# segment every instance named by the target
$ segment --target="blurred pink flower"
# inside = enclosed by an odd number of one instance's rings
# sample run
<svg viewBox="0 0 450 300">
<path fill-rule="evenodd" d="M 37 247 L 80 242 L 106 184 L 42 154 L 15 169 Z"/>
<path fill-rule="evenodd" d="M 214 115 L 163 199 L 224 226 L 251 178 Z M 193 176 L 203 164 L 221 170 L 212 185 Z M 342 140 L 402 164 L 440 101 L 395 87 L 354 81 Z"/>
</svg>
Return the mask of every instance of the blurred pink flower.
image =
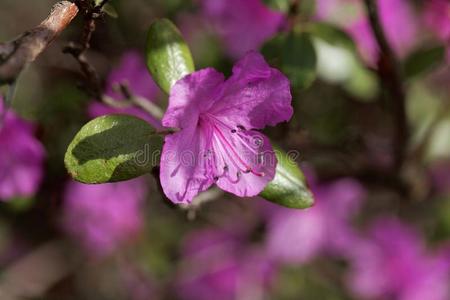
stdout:
<svg viewBox="0 0 450 300">
<path fill-rule="evenodd" d="M 276 208 L 268 223 L 267 246 L 268 256 L 283 263 L 306 263 L 318 256 L 326 254 L 337 255 L 346 255 L 347 248 L 351 246 L 357 235 L 350 226 L 350 218 L 359 210 L 365 191 L 359 183 L 352 179 L 342 179 L 331 184 L 312 186 L 316 201 L 314 207 L 303 210 L 297 210 L 281 208 Z"/>
<path fill-rule="evenodd" d="M 447 0 L 425 0 L 424 17 L 424 21 L 427 26 L 443 41 L 450 44 L 450 2 Z"/>
<path fill-rule="evenodd" d="M 108 77 L 105 93 L 106 96 L 110 97 L 120 103 L 124 98 L 123 94 L 117 89 L 121 84 L 125 84 L 133 95 L 141 97 L 149 101 L 153 101 L 158 97 L 159 89 L 147 70 L 145 62 L 141 55 L 134 51 L 129 51 L 124 54 L 117 68 L 111 71 Z M 92 118 L 108 114 L 119 113 L 133 115 L 148 121 L 151 124 L 157 128 L 161 128 L 160 121 L 156 119 L 144 111 L 139 108 L 135 107 L 124 108 L 122 109 L 113 108 L 105 104 L 93 101 L 89 107 L 89 114 Z"/>
<path fill-rule="evenodd" d="M 263 43 L 277 32 L 284 23 L 285 17 L 282 13 L 272 10 L 263 4 L 262 0 L 200 0 L 203 17 L 209 21 L 222 40 L 229 54 L 234 58 L 240 58 L 247 52 L 251 50 L 258 50 Z"/>
<path fill-rule="evenodd" d="M 412 49 L 415 45 L 418 32 L 417 25 L 417 18 L 407 0 L 378 0 L 378 9 L 382 25 L 388 41 L 391 45 L 395 53 L 401 58 L 405 57 Z M 348 27 L 349 32 L 355 40 L 363 57 L 370 63 L 375 63 L 377 59 L 379 51 L 378 45 L 375 39 L 367 17 L 363 16 L 361 19 Z"/>
<path fill-rule="evenodd" d="M 178 273 L 175 289 L 179 298 L 185 300 L 208 300 L 212 299 L 219 300 L 242 299 L 265 299 L 264 296 L 273 278 L 274 265 L 263 256 L 262 252 L 245 244 L 246 237 L 239 234 L 224 231 L 217 229 L 206 229 L 192 232 L 185 241 L 182 249 L 183 257 L 182 264 Z"/>
<path fill-rule="evenodd" d="M 450 1 L 446 0 L 427 0 L 425 4 L 424 13 L 424 21 L 425 25 L 433 31 L 436 35 L 447 47 L 447 55 L 446 53 L 447 60 L 450 64 Z"/>
<path fill-rule="evenodd" d="M 359 299 L 434 300 L 445 300 L 450 298 L 449 289 L 450 275 L 447 262 L 441 256 L 433 256 L 428 253 L 418 233 L 412 228 L 396 219 L 390 218 L 381 218 L 376 221 L 370 229 L 367 237 L 352 246 L 353 254 L 350 259 L 350 269 L 348 279 L 348 285 Z"/>
<path fill-rule="evenodd" d="M 367 63 L 374 65 L 377 61 L 379 50 L 378 45 L 375 39 L 362 1 L 356 0 L 319 0 L 316 14 L 318 18 L 336 24 L 349 32 L 356 44 L 360 53 Z M 378 10 L 383 28 L 388 39 L 395 53 L 401 58 L 405 57 L 413 48 L 416 43 L 418 32 L 418 25 L 417 18 L 408 0 L 377 0 Z M 342 9 L 344 5 L 348 9 Z"/>
<path fill-rule="evenodd" d="M 72 181 L 66 186 L 63 208 L 63 227 L 66 232 L 81 244 L 85 251 L 92 257 L 103 257 L 110 254 L 137 236 L 141 231 L 143 224 L 143 202 L 147 191 L 144 177 L 132 180 L 118 183 L 113 183 L 97 185 L 88 185 Z"/>
<path fill-rule="evenodd" d="M 3 125 L 0 125 L 0 200 L 7 200 L 16 197 L 29 197 L 36 193 L 42 180 L 43 172 L 43 163 L 45 155 L 45 151 L 43 145 L 34 136 L 34 126 L 16 115 L 11 109 L 6 113 Z M 0 97 L 0 115 L 4 114 L 4 107 L 2 99 Z"/>
<path fill-rule="evenodd" d="M 169 98 L 169 106 L 162 120 L 163 127 L 181 129 L 171 135 L 166 135 L 161 157 L 160 178 L 162 187 L 167 197 L 175 203 L 190 203 L 195 196 L 215 184 L 223 190 L 241 197 L 248 197 L 258 195 L 274 177 L 277 159 L 268 138 L 257 130 L 289 120 L 293 112 L 291 104 L 290 84 L 288 79 L 280 72 L 267 64 L 262 55 L 256 52 L 250 52 L 235 64 L 232 76 L 225 81 L 224 75 L 211 68 L 199 70 L 182 78 L 172 87 Z"/>
</svg>

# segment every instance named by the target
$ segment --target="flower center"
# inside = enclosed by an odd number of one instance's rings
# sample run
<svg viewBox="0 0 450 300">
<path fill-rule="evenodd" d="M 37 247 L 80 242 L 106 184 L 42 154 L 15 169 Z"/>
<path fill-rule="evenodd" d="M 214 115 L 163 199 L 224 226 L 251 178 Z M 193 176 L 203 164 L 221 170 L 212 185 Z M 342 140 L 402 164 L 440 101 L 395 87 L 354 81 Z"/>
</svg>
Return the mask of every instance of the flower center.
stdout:
<svg viewBox="0 0 450 300">
<path fill-rule="evenodd" d="M 256 171 L 252 165 L 259 162 L 260 153 L 258 149 L 262 144 L 262 139 L 257 136 L 254 137 L 246 135 L 247 130 L 241 125 L 231 126 L 213 115 L 209 114 L 204 114 L 206 115 L 201 117 L 201 122 L 206 124 L 212 129 L 211 140 L 207 152 L 216 154 L 210 161 L 210 167 L 215 169 L 216 171 L 223 170 L 222 174 L 215 174 L 214 180 L 217 180 L 221 177 L 227 176 L 229 169 L 229 164 L 232 164 L 237 170 L 235 182 L 238 182 L 242 175 L 242 172 L 246 174 L 251 173 L 259 177 L 265 176 L 265 173 Z M 248 154 L 249 154 L 252 159 L 248 159 Z M 218 167 L 223 165 L 223 168 Z"/>
</svg>

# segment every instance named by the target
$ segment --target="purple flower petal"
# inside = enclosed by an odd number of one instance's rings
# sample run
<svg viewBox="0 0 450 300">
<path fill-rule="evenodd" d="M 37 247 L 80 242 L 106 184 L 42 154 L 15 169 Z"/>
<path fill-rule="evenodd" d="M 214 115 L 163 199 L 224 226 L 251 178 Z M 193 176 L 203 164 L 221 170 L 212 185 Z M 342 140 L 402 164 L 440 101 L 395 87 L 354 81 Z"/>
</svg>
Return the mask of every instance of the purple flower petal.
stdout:
<svg viewBox="0 0 450 300">
<path fill-rule="evenodd" d="M 163 118 L 162 123 L 164 127 L 183 128 L 193 124 L 197 123 L 200 113 L 208 110 L 220 96 L 222 85 L 224 81 L 224 75 L 211 68 L 207 68 L 188 75 L 177 82 L 171 89 L 168 108 Z"/>
<path fill-rule="evenodd" d="M 275 154 L 268 138 L 258 132 L 252 131 L 238 132 L 232 133 L 228 130 L 218 134 L 214 144 L 214 158 L 217 162 L 215 165 L 215 174 L 222 174 L 222 176 L 217 176 L 217 185 L 222 189 L 241 197 L 248 197 L 255 196 L 261 192 L 267 184 L 274 178 L 277 161 Z M 219 140 L 222 135 L 226 142 L 222 143 Z M 231 144 L 228 148 L 228 143 Z"/>
<path fill-rule="evenodd" d="M 133 239 L 140 231 L 143 224 L 142 207 L 145 194 L 147 190 L 145 182 L 142 177 L 129 181 L 116 183 L 97 185 L 87 185 L 72 181 L 66 186 L 63 213 L 63 227 L 68 234 L 78 241 L 87 253 L 91 256 L 95 258 L 107 256 L 124 244 Z"/>
<path fill-rule="evenodd" d="M 3 126 L 0 130 L 0 199 L 7 200 L 16 197 L 29 197 L 36 193 L 41 181 L 43 174 L 43 163 L 45 155 L 45 151 L 43 146 L 33 135 L 34 128 L 31 124 L 19 118 L 10 110 L 6 114 Z M 3 114 L 3 102 L 0 98 L 0 114 Z"/>
<path fill-rule="evenodd" d="M 265 61 L 261 54 L 254 52 L 249 52 L 246 56 L 236 63 L 233 69 L 233 75 L 226 81 L 222 99 L 212 108 L 212 113 L 223 115 L 230 121 L 242 125 L 246 128 L 250 129 L 254 128 L 259 129 L 263 128 L 268 125 L 273 126 L 281 122 L 287 121 L 292 117 L 293 111 L 291 104 L 292 98 L 290 91 L 290 83 L 286 76 L 277 70 L 269 66 Z"/>
<path fill-rule="evenodd" d="M 277 32 L 283 24 L 285 17 L 282 13 L 271 10 L 263 4 L 261 0 L 201 0 L 202 8 L 202 12 L 205 17 L 212 25 L 222 39 L 227 50 L 230 55 L 236 58 L 242 57 L 247 51 L 256 50 L 269 38 Z"/>
<path fill-rule="evenodd" d="M 123 95 L 117 90 L 117 86 L 121 84 L 125 84 L 133 94 L 148 99 L 152 100 L 157 96 L 159 89 L 151 77 L 146 67 L 144 59 L 138 52 L 131 50 L 123 55 L 118 66 L 112 70 L 107 79 L 106 95 L 111 97 L 114 99 L 119 100 L 123 99 Z"/>
<path fill-rule="evenodd" d="M 372 226 L 367 237 L 354 244 L 350 264 L 350 272 L 348 278 L 348 284 L 358 299 L 384 299 L 388 294 L 392 299 L 407 300 L 420 300 L 424 299 L 437 300 L 449 299 L 448 283 L 450 278 L 448 267 L 439 257 L 434 257 L 427 252 L 424 244 L 419 234 L 411 227 L 397 219 L 391 217 L 378 219 Z"/>
<path fill-rule="evenodd" d="M 207 161 L 205 158 L 208 141 L 207 134 L 199 132 L 194 123 L 190 126 L 179 132 L 165 137 L 165 143 L 162 151 L 160 169 L 160 179 L 163 190 L 167 197 L 175 203 L 189 203 L 199 193 L 210 187 L 214 183 L 213 179 L 208 172 Z"/>
<path fill-rule="evenodd" d="M 348 255 L 348 250 L 358 236 L 351 227 L 349 220 L 359 208 L 360 204 L 365 192 L 361 185 L 353 179 L 342 179 L 331 184 L 325 185 L 317 185 L 312 188 L 317 203 L 314 207 L 301 211 L 282 208 L 277 208 L 269 222 L 267 249 L 269 256 L 281 262 L 302 264 L 308 262 L 319 255 L 324 254 L 343 256 Z"/>
<path fill-rule="evenodd" d="M 166 137 L 161 160 L 161 182 L 165 193 L 174 203 L 186 203 L 191 201 L 193 197 L 210 186 L 214 182 L 224 190 L 240 196 L 256 196 L 274 176 L 277 161 L 269 141 L 265 136 L 251 129 L 260 128 L 287 120 L 292 116 L 291 98 L 288 79 L 278 71 L 269 67 L 260 54 L 250 53 L 233 68 L 233 76 L 225 82 L 223 75 L 212 69 L 201 70 L 186 76 L 175 84 L 170 93 L 169 106 L 162 122 L 164 126 L 180 129 L 180 131 Z"/>
<path fill-rule="evenodd" d="M 425 4 L 424 15 L 424 22 L 441 40 L 445 42 L 449 42 L 450 36 L 450 2 L 447 0 L 427 0 Z"/>
<path fill-rule="evenodd" d="M 273 263 L 266 259 L 259 249 L 250 248 L 244 243 L 245 239 L 240 239 L 230 233 L 215 229 L 205 229 L 191 233 L 184 242 L 183 260 L 176 279 L 175 289 L 180 298 L 190 300 L 204 300 L 211 299 L 224 300 L 241 298 L 246 299 L 260 299 L 267 290 L 273 280 L 274 267 Z"/>
</svg>

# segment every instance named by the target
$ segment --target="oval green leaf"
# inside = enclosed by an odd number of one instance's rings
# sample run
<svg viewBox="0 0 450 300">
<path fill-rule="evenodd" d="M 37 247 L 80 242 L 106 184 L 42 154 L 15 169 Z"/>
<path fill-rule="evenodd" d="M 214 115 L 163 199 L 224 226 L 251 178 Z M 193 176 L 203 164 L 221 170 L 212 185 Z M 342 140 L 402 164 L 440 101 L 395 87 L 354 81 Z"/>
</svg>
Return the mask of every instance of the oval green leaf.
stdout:
<svg viewBox="0 0 450 300">
<path fill-rule="evenodd" d="M 420 49 L 414 52 L 405 60 L 403 68 L 405 77 L 408 79 L 420 76 L 438 66 L 444 61 L 446 48 L 442 45 L 438 45 L 433 47 L 428 47 Z"/>
<path fill-rule="evenodd" d="M 304 175 L 292 157 L 283 151 L 275 147 L 275 151 L 278 162 L 276 169 L 276 173 L 274 178 L 260 194 L 260 196 L 276 204 L 290 208 L 302 209 L 311 207 L 314 203 L 314 199 L 312 194 L 307 185 L 307 183 Z"/>
<path fill-rule="evenodd" d="M 353 52 L 356 52 L 356 47 L 353 40 L 348 33 L 332 24 L 321 22 L 316 22 L 309 25 L 308 28 L 309 32 L 315 37 L 319 38 L 334 46 L 340 46 L 345 48 Z"/>
<path fill-rule="evenodd" d="M 194 64 L 191 53 L 180 32 L 174 24 L 169 19 L 160 19 L 153 22 L 148 31 L 146 54 L 146 58 L 147 66 L 153 78 L 162 90 L 168 93 L 175 82 L 195 70 Z"/>
<path fill-rule="evenodd" d="M 150 172 L 153 167 L 159 163 L 160 153 L 162 145 L 162 137 L 156 133 L 154 129 L 145 121 L 133 116 L 123 115 L 109 115 L 96 118 L 85 125 L 81 129 L 70 144 L 65 155 L 65 165 L 71 176 L 78 181 L 91 184 L 122 181 L 134 178 Z"/>
</svg>

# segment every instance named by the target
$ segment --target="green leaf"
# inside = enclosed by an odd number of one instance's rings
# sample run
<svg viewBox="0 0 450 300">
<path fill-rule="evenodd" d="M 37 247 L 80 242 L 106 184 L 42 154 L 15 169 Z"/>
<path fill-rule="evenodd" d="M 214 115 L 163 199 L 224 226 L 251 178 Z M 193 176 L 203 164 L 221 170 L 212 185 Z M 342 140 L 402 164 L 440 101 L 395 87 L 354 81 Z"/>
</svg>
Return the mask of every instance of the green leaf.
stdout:
<svg viewBox="0 0 450 300">
<path fill-rule="evenodd" d="M 445 57 L 445 47 L 441 45 L 428 48 L 420 49 L 412 53 L 406 60 L 404 64 L 404 71 L 405 77 L 410 78 L 418 76 L 429 71 L 441 63 L 442 63 Z"/>
<path fill-rule="evenodd" d="M 153 22 L 148 31 L 146 55 L 147 66 L 155 81 L 164 92 L 169 93 L 174 83 L 186 75 L 193 72 L 195 69 L 193 60 L 189 48 L 175 25 L 169 19 L 160 19 Z"/>
<path fill-rule="evenodd" d="M 289 12 L 290 0 L 263 0 L 264 4 L 265 4 L 269 7 L 283 12 Z"/>
<path fill-rule="evenodd" d="M 309 32 L 315 37 L 319 38 L 334 46 L 340 46 L 344 47 L 353 52 L 357 50 L 352 39 L 346 32 L 339 28 L 331 24 L 327 23 L 320 22 L 316 22 L 310 24 L 308 28 Z"/>
<path fill-rule="evenodd" d="M 307 185 L 305 177 L 293 158 L 281 150 L 274 146 L 278 162 L 274 179 L 271 181 L 261 193 L 260 196 L 272 202 L 286 207 L 299 209 L 311 207 L 314 203 L 314 199 L 312 194 Z"/>
<path fill-rule="evenodd" d="M 294 88 L 304 89 L 310 86 L 316 76 L 317 57 L 313 43 L 309 34 L 304 32 L 290 32 L 292 33 L 278 35 L 264 45 L 262 51 L 268 62 L 280 68 L 289 78 Z"/>
<path fill-rule="evenodd" d="M 68 147 L 65 156 L 65 165 L 71 176 L 76 180 L 85 183 L 100 183 L 121 181 L 131 179 L 149 172 L 153 167 L 159 163 L 159 156 L 162 145 L 162 137 L 156 134 L 154 129 L 145 121 L 133 116 L 123 115 L 108 115 L 94 119 L 82 127 Z"/>
<path fill-rule="evenodd" d="M 114 6 L 108 3 L 102 7 L 102 11 L 108 15 L 113 18 L 118 18 L 118 13 Z"/>
</svg>

